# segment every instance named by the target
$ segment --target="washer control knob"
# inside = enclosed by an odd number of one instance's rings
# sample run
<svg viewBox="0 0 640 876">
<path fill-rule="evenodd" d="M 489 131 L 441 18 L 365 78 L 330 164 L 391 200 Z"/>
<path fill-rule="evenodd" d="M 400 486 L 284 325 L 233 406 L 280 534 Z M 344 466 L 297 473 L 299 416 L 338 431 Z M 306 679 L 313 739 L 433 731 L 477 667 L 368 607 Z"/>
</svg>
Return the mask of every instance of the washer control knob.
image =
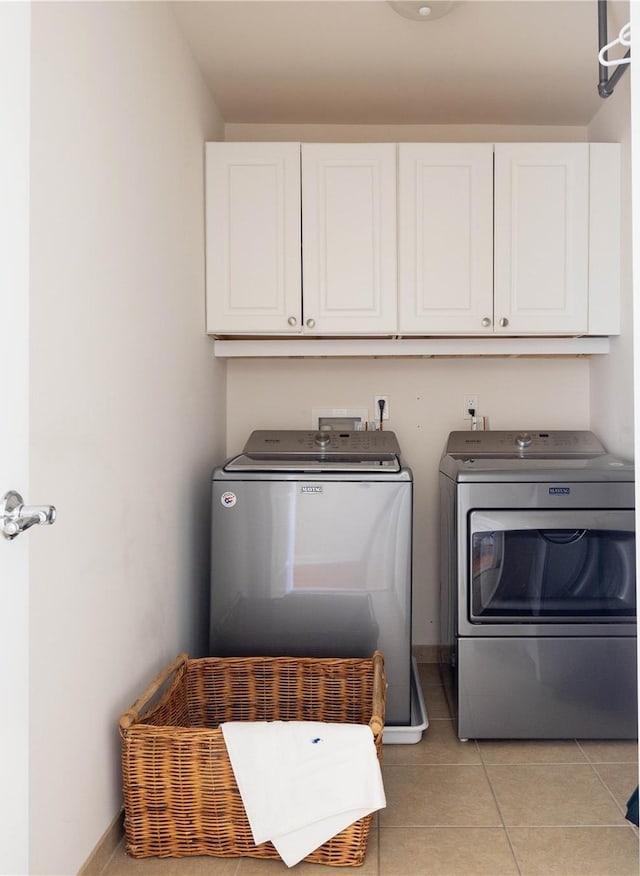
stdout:
<svg viewBox="0 0 640 876">
<path fill-rule="evenodd" d="M 519 433 L 516 437 L 516 442 L 519 447 L 522 448 L 528 447 L 532 442 L 532 436 L 528 433 Z"/>
<path fill-rule="evenodd" d="M 328 431 L 321 431 L 315 434 L 314 442 L 316 445 L 323 448 L 329 445 L 331 441 L 331 437 Z"/>
</svg>

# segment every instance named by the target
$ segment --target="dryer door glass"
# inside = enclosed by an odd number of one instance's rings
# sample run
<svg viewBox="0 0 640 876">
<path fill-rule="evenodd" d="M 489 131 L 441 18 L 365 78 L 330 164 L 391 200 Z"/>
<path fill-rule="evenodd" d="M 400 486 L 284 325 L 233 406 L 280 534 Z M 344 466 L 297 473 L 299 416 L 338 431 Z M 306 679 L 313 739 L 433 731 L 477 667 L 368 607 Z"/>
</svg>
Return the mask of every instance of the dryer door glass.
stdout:
<svg viewBox="0 0 640 876">
<path fill-rule="evenodd" d="M 491 511 L 471 513 L 470 542 L 470 619 L 474 622 L 512 622 L 549 623 L 588 619 L 608 622 L 623 621 L 636 616 L 634 515 L 632 511 L 518 511 Z"/>
</svg>

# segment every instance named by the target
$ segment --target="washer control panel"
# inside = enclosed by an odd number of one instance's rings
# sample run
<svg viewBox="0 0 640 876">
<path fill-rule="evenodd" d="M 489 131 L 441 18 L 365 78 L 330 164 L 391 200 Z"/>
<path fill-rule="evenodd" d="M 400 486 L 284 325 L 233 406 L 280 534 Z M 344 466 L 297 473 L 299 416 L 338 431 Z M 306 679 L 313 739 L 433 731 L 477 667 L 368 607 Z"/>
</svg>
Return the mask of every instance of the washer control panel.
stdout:
<svg viewBox="0 0 640 876">
<path fill-rule="evenodd" d="M 387 459 L 400 456 L 400 450 L 395 434 L 390 431 L 352 431 L 322 430 L 318 431 L 276 430 L 258 430 L 251 434 L 243 450 L 243 454 L 256 458 L 281 458 L 288 456 L 299 458 L 304 455 L 311 457 L 337 455 L 341 457 L 349 456 L 354 458 L 375 459 Z"/>
</svg>

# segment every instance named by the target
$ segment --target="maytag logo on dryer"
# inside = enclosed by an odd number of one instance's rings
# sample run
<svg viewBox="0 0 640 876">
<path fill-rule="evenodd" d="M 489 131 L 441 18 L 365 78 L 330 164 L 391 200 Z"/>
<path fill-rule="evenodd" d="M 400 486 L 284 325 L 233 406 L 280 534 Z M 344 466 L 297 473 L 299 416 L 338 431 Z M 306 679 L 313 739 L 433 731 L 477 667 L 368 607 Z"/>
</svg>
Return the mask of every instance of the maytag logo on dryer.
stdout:
<svg viewBox="0 0 640 876">
<path fill-rule="evenodd" d="M 571 491 L 569 487 L 549 487 L 548 491 L 550 495 L 569 495 Z"/>
<path fill-rule="evenodd" d="M 323 493 L 323 485 L 301 485 L 301 493 L 314 494 L 318 494 Z"/>
</svg>

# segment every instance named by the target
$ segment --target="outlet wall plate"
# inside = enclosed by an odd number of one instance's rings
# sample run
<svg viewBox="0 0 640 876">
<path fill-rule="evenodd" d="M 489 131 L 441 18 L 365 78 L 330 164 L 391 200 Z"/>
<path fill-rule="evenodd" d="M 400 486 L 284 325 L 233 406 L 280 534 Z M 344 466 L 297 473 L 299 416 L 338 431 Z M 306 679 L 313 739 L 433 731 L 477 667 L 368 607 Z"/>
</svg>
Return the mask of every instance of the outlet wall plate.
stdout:
<svg viewBox="0 0 640 876">
<path fill-rule="evenodd" d="M 390 416 L 390 403 L 389 396 L 385 395 L 376 395 L 374 398 L 374 406 L 372 419 L 373 419 L 379 422 L 380 416 L 380 412 L 378 402 L 382 398 L 385 402 L 385 406 L 383 412 L 383 421 L 389 420 Z"/>
<path fill-rule="evenodd" d="M 464 394 L 463 409 L 463 417 L 465 420 L 469 420 L 473 417 L 469 413 L 469 409 L 474 410 L 476 417 L 479 413 L 479 396 L 475 393 Z"/>
</svg>

